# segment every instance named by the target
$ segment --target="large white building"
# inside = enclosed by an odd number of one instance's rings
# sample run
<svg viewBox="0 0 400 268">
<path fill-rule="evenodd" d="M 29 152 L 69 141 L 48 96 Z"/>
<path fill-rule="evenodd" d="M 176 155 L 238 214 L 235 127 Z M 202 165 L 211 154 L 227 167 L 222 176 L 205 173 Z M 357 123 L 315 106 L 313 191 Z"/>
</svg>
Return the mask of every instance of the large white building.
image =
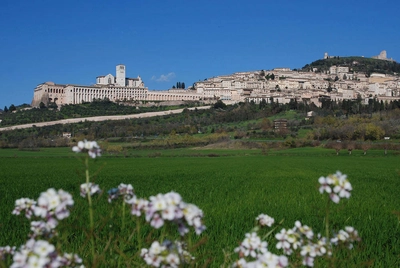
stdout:
<svg viewBox="0 0 400 268">
<path fill-rule="evenodd" d="M 79 104 L 85 102 L 91 102 L 94 100 L 108 99 L 115 102 L 120 101 L 174 101 L 199 100 L 201 95 L 185 90 L 181 92 L 173 91 L 150 91 L 145 87 L 140 75 L 136 78 L 126 78 L 126 67 L 121 64 L 116 66 L 116 75 L 109 74 L 104 76 L 98 76 L 96 79 L 96 84 L 89 86 L 66 84 L 56 84 L 52 82 L 46 82 L 38 85 L 34 90 L 34 96 L 31 105 L 37 108 L 42 101 L 46 105 L 49 103 L 55 103 L 59 106 L 69 104 Z"/>
</svg>

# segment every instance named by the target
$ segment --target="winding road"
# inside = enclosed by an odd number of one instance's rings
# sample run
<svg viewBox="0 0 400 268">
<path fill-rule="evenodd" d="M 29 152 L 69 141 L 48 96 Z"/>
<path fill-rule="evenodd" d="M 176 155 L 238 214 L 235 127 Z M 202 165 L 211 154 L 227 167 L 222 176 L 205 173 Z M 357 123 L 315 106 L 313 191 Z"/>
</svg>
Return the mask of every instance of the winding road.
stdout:
<svg viewBox="0 0 400 268">
<path fill-rule="evenodd" d="M 54 121 L 42 122 L 33 123 L 4 127 L 0 128 L 0 132 L 2 131 L 6 131 L 18 129 L 22 129 L 36 127 L 40 127 L 53 125 L 60 124 L 66 124 L 77 123 L 87 121 L 100 121 L 115 120 L 119 120 L 139 118 L 143 118 L 176 114 L 182 113 L 184 109 L 176 109 L 178 110 L 173 110 L 153 112 L 125 115 L 98 116 L 94 117 L 74 118 Z M 211 108 L 211 106 L 202 106 L 200 107 L 196 107 L 186 108 L 189 110 L 193 110 L 198 109 L 198 110 Z"/>
</svg>

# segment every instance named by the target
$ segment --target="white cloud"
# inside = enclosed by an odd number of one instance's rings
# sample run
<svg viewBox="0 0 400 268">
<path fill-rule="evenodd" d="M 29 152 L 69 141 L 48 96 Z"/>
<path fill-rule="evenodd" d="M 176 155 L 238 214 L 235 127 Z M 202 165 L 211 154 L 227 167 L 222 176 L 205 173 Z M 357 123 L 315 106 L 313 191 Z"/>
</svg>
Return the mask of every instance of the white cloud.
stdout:
<svg viewBox="0 0 400 268">
<path fill-rule="evenodd" d="M 175 78 L 175 73 L 173 72 L 171 72 L 165 75 L 164 74 L 160 75 L 161 76 L 157 78 L 157 77 L 153 75 L 151 79 L 152 80 L 154 80 L 158 82 L 167 82 L 171 80 L 169 79 Z"/>
</svg>

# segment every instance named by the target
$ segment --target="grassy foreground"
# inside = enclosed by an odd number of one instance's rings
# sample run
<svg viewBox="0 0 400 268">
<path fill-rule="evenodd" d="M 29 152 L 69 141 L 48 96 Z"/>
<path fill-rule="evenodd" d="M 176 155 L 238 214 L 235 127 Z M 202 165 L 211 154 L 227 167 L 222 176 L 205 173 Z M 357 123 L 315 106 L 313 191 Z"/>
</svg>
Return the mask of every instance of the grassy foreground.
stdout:
<svg viewBox="0 0 400 268">
<path fill-rule="evenodd" d="M 136 157 L 102 157 L 91 163 L 92 173 L 100 169 L 94 180 L 105 191 L 122 183 L 131 183 L 139 197 L 147 197 L 172 190 L 180 193 L 186 202 L 195 204 L 204 211 L 207 229 L 199 239 L 206 238 L 207 242 L 200 246 L 194 254 L 203 263 L 207 262 L 213 267 L 219 267 L 224 261 L 223 251 L 232 252 L 254 225 L 254 219 L 261 213 L 265 213 L 275 218 L 277 222 L 284 218 L 283 227 L 292 228 L 296 219 L 313 228 L 315 232 L 323 232 L 324 225 L 325 201 L 318 191 L 318 178 L 340 170 L 347 175 L 353 187 L 352 197 L 332 207 L 332 227 L 338 230 L 350 225 L 358 230 L 362 240 L 361 244 L 352 251 L 346 262 L 349 266 L 400 267 L 400 232 L 399 219 L 393 212 L 400 211 L 400 180 L 399 169 L 400 157 L 392 152 L 385 156 L 381 151 L 370 152 L 365 156 L 355 150 L 351 156 L 344 153 L 338 156 L 331 150 L 303 148 L 280 151 L 272 151 L 267 155 L 262 155 L 260 151 L 198 150 L 170 150 L 137 152 Z M 28 222 L 24 217 L 11 215 L 15 200 L 22 197 L 37 198 L 40 193 L 51 187 L 68 191 L 74 196 L 75 204 L 71 214 L 82 213 L 82 222 L 73 222 L 75 229 L 79 224 L 86 225 L 87 218 L 84 201 L 79 195 L 79 185 L 84 182 L 84 170 L 80 162 L 70 150 L 58 148 L 35 152 L 22 152 L 14 150 L 0 150 L 0 192 L 2 203 L 0 210 L 0 246 L 21 244 L 26 240 L 28 231 Z M 98 216 L 107 214 L 108 204 L 99 202 L 94 208 Z M 85 237 L 75 237 L 68 246 L 70 251 L 84 241 Z M 282 254 L 273 249 L 274 243 L 271 239 L 269 247 L 271 251 Z"/>
</svg>

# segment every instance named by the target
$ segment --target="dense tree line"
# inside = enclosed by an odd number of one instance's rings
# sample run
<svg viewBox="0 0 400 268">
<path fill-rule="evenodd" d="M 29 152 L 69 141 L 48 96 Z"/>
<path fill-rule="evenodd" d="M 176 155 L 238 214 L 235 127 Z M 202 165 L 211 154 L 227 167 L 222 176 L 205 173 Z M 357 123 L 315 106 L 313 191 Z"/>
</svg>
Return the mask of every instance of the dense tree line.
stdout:
<svg viewBox="0 0 400 268">
<path fill-rule="evenodd" d="M 176 89 L 174 88 L 181 89 L 185 89 L 185 83 L 183 82 L 177 82 L 175 87 L 175 85 L 171 87 L 173 88 Z"/>
<path fill-rule="evenodd" d="M 363 104 L 362 100 L 359 96 L 356 100 L 351 100 L 333 101 L 329 98 L 320 98 L 321 104 L 321 109 L 325 114 L 329 114 L 337 116 L 341 116 L 343 115 L 347 116 L 356 114 L 363 115 L 372 115 L 372 113 L 389 111 L 400 108 L 400 101 L 396 100 L 389 102 L 378 101 L 376 98 L 371 98 L 368 100 L 368 104 Z"/>
<path fill-rule="evenodd" d="M 368 140 L 372 141 L 381 140 L 385 135 L 394 138 L 400 138 L 400 110 L 398 109 L 389 112 L 385 115 L 375 114 L 371 117 L 367 116 L 353 115 L 346 119 L 331 116 L 321 117 L 315 117 L 313 121 L 314 139 L 323 140 L 331 139 L 332 140 L 359 140 L 363 141 Z"/>
</svg>

